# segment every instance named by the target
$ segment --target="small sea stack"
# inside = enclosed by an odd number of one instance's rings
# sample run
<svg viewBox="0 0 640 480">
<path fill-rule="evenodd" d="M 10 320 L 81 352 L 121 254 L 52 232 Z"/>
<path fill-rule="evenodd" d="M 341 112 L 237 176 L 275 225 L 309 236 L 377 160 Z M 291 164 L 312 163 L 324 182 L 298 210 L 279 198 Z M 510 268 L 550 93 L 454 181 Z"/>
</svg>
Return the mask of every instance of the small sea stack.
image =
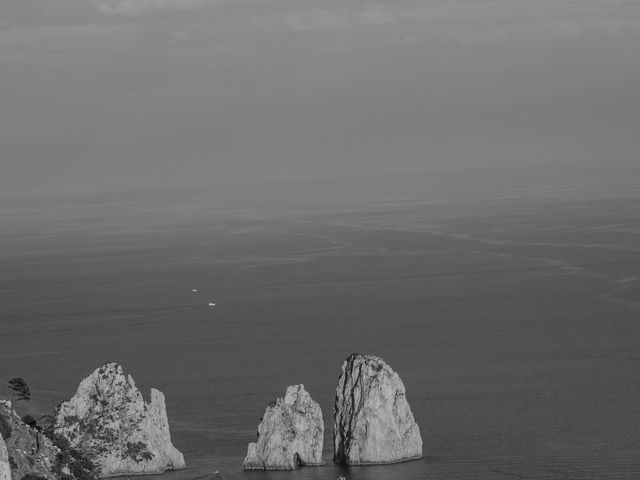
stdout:
<svg viewBox="0 0 640 480">
<path fill-rule="evenodd" d="M 287 388 L 284 398 L 279 398 L 267 407 L 258 428 L 258 437 L 256 442 L 249 443 L 246 457 L 244 461 L 244 468 L 248 470 L 291 470 L 303 465 L 323 465 L 322 457 L 324 426 L 322 414 L 319 404 L 313 400 L 303 385 L 294 385 Z"/>
<path fill-rule="evenodd" d="M 162 473 L 167 470 L 185 468 L 184 457 L 171 442 L 164 395 L 156 389 L 151 389 L 151 402 L 146 404 L 131 375 L 124 376 L 121 366 L 115 363 L 107 363 L 97 369 L 80 383 L 77 393 L 69 400 L 58 406 L 55 418 L 55 433 L 65 438 L 73 447 L 86 453 L 99 468 L 102 476 Z"/>
<path fill-rule="evenodd" d="M 422 441 L 419 428 L 415 421 L 405 394 L 405 388 L 398 374 L 380 358 L 370 355 L 353 354 L 344 361 L 336 392 L 334 411 L 334 460 L 339 463 L 353 465 L 395 463 L 420 458 L 422 454 Z"/>
</svg>

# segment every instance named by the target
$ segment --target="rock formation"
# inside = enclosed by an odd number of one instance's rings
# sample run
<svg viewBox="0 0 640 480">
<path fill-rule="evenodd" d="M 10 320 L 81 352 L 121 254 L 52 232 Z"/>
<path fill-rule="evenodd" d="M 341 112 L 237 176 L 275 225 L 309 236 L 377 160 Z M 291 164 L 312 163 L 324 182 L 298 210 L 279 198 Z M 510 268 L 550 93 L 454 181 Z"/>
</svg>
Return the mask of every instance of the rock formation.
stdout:
<svg viewBox="0 0 640 480">
<path fill-rule="evenodd" d="M 244 461 L 244 469 L 285 470 L 295 469 L 300 465 L 318 465 L 323 463 L 322 456 L 324 429 L 323 417 L 319 404 L 313 400 L 302 384 L 287 387 L 285 398 L 279 398 L 267 407 L 258 428 L 258 437 L 257 442 L 249 443 L 247 455 Z"/>
<path fill-rule="evenodd" d="M 184 456 L 171 443 L 164 397 L 160 391 L 151 388 L 151 402 L 147 405 L 130 375 L 125 376 L 120 366 L 115 363 L 108 363 L 99 368 L 81 382 L 75 395 L 58 406 L 55 419 L 55 433 L 67 439 L 71 446 L 87 453 L 88 457 L 100 468 L 101 476 L 160 473 L 166 470 L 185 468 Z"/>
<path fill-rule="evenodd" d="M 57 455 L 61 452 L 49 439 L 37 430 L 26 425 L 14 410 L 11 401 L 0 401 L 0 434 L 4 440 L 0 440 L 0 480 L 12 479 L 19 480 L 26 476 L 37 477 L 49 480 L 57 480 L 59 476 L 53 471 L 59 467 Z"/>
<path fill-rule="evenodd" d="M 419 430 L 405 396 L 405 388 L 399 376 L 379 357 L 368 355 L 352 354 L 343 364 L 337 387 L 334 411 L 334 461 L 351 465 L 365 464 L 394 463 L 422 457 L 422 442 Z"/>
<path fill-rule="evenodd" d="M 8 455 L 7 449 L 4 440 L 2 436 L 2 432 L 0 432 L 0 480 L 11 480 L 11 473 Z"/>
</svg>

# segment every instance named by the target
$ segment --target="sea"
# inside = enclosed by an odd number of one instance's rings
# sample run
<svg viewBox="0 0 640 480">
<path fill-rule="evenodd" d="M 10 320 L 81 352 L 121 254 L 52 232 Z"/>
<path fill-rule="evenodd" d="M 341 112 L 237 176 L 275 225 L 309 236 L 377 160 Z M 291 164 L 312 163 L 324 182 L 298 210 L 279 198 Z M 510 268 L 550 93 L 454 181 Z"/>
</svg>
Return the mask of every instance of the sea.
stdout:
<svg viewBox="0 0 640 480">
<path fill-rule="evenodd" d="M 164 474 L 162 479 L 333 480 L 343 474 L 348 480 L 475 479 L 640 479 L 640 183 L 630 178 L 609 181 L 475 185 L 472 179 L 461 185 L 415 179 L 270 183 L 250 187 L 229 185 L 183 189 L 129 190 L 47 195 L 7 194 L 0 197 L 0 383 L 22 376 L 31 387 L 31 401 L 16 404 L 20 413 L 50 414 L 57 404 L 72 396 L 81 380 L 105 362 L 119 362 L 148 399 L 151 386 L 165 393 L 173 444 L 184 453 L 188 469 Z M 352 352 L 379 355 L 401 376 L 424 443 L 422 459 L 394 465 L 347 467 L 332 462 L 332 425 L 335 390 L 342 363 Z M 322 409 L 325 423 L 324 466 L 302 468 L 292 472 L 244 472 L 241 464 L 266 406 L 293 384 L 303 384 Z"/>
</svg>

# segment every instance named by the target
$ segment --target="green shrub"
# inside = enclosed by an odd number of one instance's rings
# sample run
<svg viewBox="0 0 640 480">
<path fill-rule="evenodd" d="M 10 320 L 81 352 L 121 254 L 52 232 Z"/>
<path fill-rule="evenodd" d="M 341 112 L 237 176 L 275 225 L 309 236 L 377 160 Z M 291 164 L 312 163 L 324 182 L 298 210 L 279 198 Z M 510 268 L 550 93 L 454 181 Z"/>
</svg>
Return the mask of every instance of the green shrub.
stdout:
<svg viewBox="0 0 640 480">
<path fill-rule="evenodd" d="M 84 454 L 80 451 L 72 447 L 68 441 L 60 435 L 51 434 L 47 435 L 54 445 L 60 449 L 60 453 L 57 457 L 56 462 L 53 468 L 53 472 L 62 480 L 98 480 L 99 474 L 99 468 Z M 63 472 L 66 466 L 70 472 L 70 475 Z"/>
<path fill-rule="evenodd" d="M 150 460 L 154 457 L 153 453 L 147 450 L 147 445 L 142 442 L 138 441 L 137 443 L 127 442 L 126 449 L 123 455 L 123 458 L 127 456 L 134 459 L 137 463 L 143 460 Z"/>
<path fill-rule="evenodd" d="M 37 426 L 37 422 L 35 418 L 28 414 L 22 417 L 22 422 L 32 428 L 34 428 Z"/>
<path fill-rule="evenodd" d="M 20 377 L 16 377 L 8 381 L 9 389 L 12 390 L 12 397 L 17 401 L 21 400 L 26 401 L 30 401 L 30 391 L 28 386 L 24 379 Z"/>
</svg>

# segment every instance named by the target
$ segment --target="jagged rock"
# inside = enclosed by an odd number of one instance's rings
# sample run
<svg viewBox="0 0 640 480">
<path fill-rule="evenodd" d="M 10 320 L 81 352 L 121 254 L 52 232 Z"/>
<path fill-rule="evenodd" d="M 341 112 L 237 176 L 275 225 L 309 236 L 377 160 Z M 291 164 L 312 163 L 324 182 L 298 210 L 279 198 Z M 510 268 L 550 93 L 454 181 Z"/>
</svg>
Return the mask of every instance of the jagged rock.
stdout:
<svg viewBox="0 0 640 480">
<path fill-rule="evenodd" d="M 422 457 L 422 441 L 419 430 L 405 396 L 405 388 L 399 376 L 381 358 L 371 355 L 351 354 L 343 364 L 337 387 L 334 411 L 334 461 L 351 465 L 363 464 L 394 463 Z"/>
<path fill-rule="evenodd" d="M 114 363 L 107 363 L 95 371 L 81 382 L 75 395 L 58 406 L 55 419 L 55 433 L 67 439 L 73 447 L 83 451 L 100 468 L 101 476 L 160 473 L 166 470 L 185 468 L 184 456 L 172 445 L 170 435 L 164 397 L 160 391 L 151 388 L 151 402 L 146 404 L 131 375 L 123 375 L 122 367 Z"/>
<path fill-rule="evenodd" d="M 11 471 L 8 457 L 8 453 L 1 431 L 0 434 L 0 480 L 11 480 Z"/>
<path fill-rule="evenodd" d="M 279 398 L 267 407 L 258 429 L 258 437 L 257 442 L 249 443 L 247 455 L 244 461 L 244 469 L 283 470 L 295 469 L 300 465 L 318 465 L 323 464 L 322 457 L 324 426 L 322 414 L 319 404 L 313 400 L 305 389 L 303 385 L 288 386 L 284 398 Z"/>
<path fill-rule="evenodd" d="M 37 430 L 25 424 L 15 411 L 10 401 L 2 400 L 0 404 L 0 435 L 4 438 L 0 442 L 0 480 L 12 479 L 19 480 L 26 476 L 38 477 L 50 480 L 59 479 L 54 470 L 58 463 L 58 455 L 60 451 L 49 439 Z"/>
</svg>

